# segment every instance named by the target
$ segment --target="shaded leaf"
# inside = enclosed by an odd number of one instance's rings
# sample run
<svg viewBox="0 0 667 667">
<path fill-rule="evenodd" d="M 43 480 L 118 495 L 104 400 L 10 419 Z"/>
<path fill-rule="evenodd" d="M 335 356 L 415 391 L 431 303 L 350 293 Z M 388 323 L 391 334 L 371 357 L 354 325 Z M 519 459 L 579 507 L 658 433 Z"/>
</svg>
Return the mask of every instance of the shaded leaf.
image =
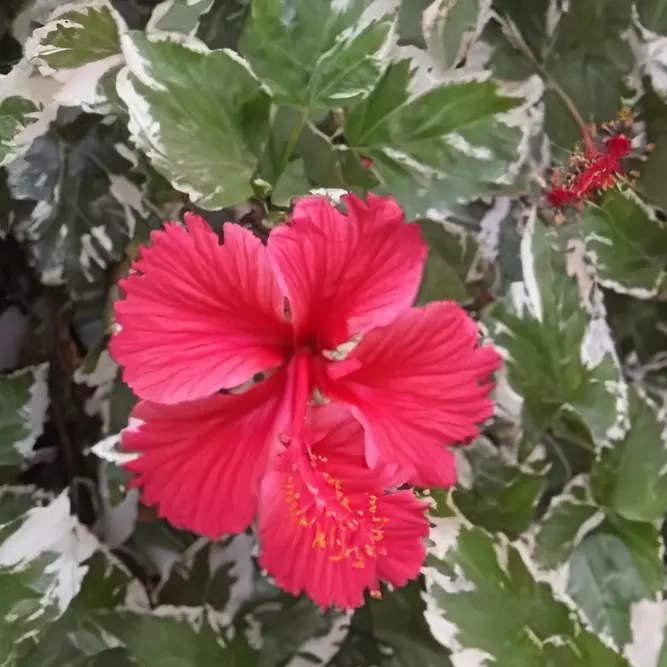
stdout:
<svg viewBox="0 0 667 667">
<path fill-rule="evenodd" d="M 401 0 L 398 16 L 398 41 L 400 45 L 412 45 L 422 48 L 426 48 L 426 43 L 423 36 L 422 27 L 423 12 L 433 3 L 433 0 Z"/>
<path fill-rule="evenodd" d="M 664 0 L 643 0 L 635 4 L 636 6 L 640 22 L 646 28 L 659 34 L 663 34 L 667 33 L 667 2 Z"/>
<path fill-rule="evenodd" d="M 600 206 L 587 205 L 583 213 L 583 231 L 589 257 L 596 269 L 598 281 L 608 288 L 640 298 L 651 298 L 664 286 L 667 263 L 667 230 L 662 222 L 658 220 L 654 212 L 630 190 L 623 192 L 614 189 L 606 194 Z"/>
<path fill-rule="evenodd" d="M 40 111 L 39 107 L 31 100 L 18 96 L 8 96 L 0 101 L 0 167 L 8 164 L 15 156 L 20 146 L 17 137 L 23 133 L 28 127 L 38 119 Z"/>
<path fill-rule="evenodd" d="M 632 388 L 629 394 L 629 413 L 630 427 L 623 437 L 612 441 L 609 448 L 603 449 L 592 470 L 592 490 L 598 502 L 630 520 L 653 522 L 662 520 L 667 510 L 667 438 L 664 415 Z"/>
<path fill-rule="evenodd" d="M 0 376 L 0 465 L 14 465 L 22 463 L 32 452 L 32 448 L 43 429 L 48 403 L 48 389 L 46 379 L 48 364 L 29 367 L 8 375 Z"/>
<path fill-rule="evenodd" d="M 123 611 L 100 612 L 94 617 L 97 624 L 123 644 L 139 667 L 210 667 L 214 665 L 234 665 L 252 667 L 255 663 L 254 652 L 243 637 L 239 636 L 228 645 L 225 641 L 222 627 L 212 625 L 208 622 L 202 622 L 199 614 L 194 615 L 186 609 L 170 608 L 156 613 Z"/>
<path fill-rule="evenodd" d="M 66 283 L 76 291 L 82 291 L 88 284 L 101 278 L 110 263 L 123 258 L 126 245 L 134 232 L 135 214 L 128 204 L 117 199 L 112 190 L 114 176 L 125 171 L 131 166 L 116 149 L 117 136 L 114 129 L 98 124 L 81 138 L 75 137 L 70 141 L 55 130 L 35 141 L 27 153 L 11 163 L 9 182 L 14 198 L 35 202 L 31 212 L 16 220 L 14 226 L 14 234 L 27 245 L 43 282 L 50 285 Z"/>
<path fill-rule="evenodd" d="M 451 223 L 439 223 L 426 220 L 419 222 L 423 237 L 429 246 L 429 252 L 417 301 L 422 304 L 432 301 L 450 299 L 462 304 L 468 303 L 485 292 L 485 279 L 488 268 L 481 253 L 476 237 L 464 229 Z"/>
<path fill-rule="evenodd" d="M 422 597 L 422 581 L 418 580 L 409 583 L 401 589 L 390 591 L 386 589 L 382 591 L 382 599 L 368 601 L 373 623 L 373 634 L 383 647 L 380 652 L 385 658 L 385 663 L 402 667 L 447 667 L 451 665 L 448 652 L 433 636 L 424 615 L 425 603 Z"/>
<path fill-rule="evenodd" d="M 637 353 L 640 362 L 646 362 L 654 356 L 667 348 L 667 304 L 658 301 L 637 299 L 625 294 L 609 291 L 605 295 L 605 302 L 608 312 L 608 319 L 616 341 L 623 351 L 630 349 Z"/>
<path fill-rule="evenodd" d="M 452 490 L 452 501 L 466 518 L 475 524 L 490 531 L 503 533 L 514 539 L 527 529 L 533 518 L 536 506 L 546 483 L 545 475 L 547 467 L 543 464 L 533 467 L 526 464 L 520 466 L 503 460 L 502 454 L 489 444 L 485 445 L 485 441 L 481 441 L 472 446 L 466 447 L 461 454 L 468 462 L 471 468 L 472 481 L 468 488 L 461 484 Z"/>
<path fill-rule="evenodd" d="M 665 112 L 665 104 L 654 89 L 649 78 L 645 77 L 642 82 L 645 89 L 644 95 L 639 99 L 638 106 L 640 119 L 646 124 L 647 141 L 652 143 L 655 147 L 647 161 L 638 166 L 641 172 L 641 177 L 637 182 L 637 190 L 652 203 L 667 210 L 667 190 L 664 186 L 663 176 L 667 167 L 667 116 Z"/>
<path fill-rule="evenodd" d="M 271 200 L 274 205 L 288 207 L 291 199 L 296 196 L 303 196 L 308 194 L 310 187 L 305 171 L 304 163 L 302 159 L 298 159 L 289 163 L 278 181 L 271 195 Z"/>
<path fill-rule="evenodd" d="M 622 35 L 630 26 L 633 3 L 628 0 L 590 0 L 586 2 L 571 3 L 561 19 L 556 38 L 549 51 L 545 66 L 574 104 L 585 122 L 604 122 L 615 118 L 621 106 L 620 99 L 626 92 L 624 77 L 629 74 L 633 66 L 633 59 L 630 47 Z M 581 131 L 570 113 L 554 93 L 550 92 L 547 96 L 546 125 L 549 136 L 558 145 L 568 148 L 581 138 Z"/>
<path fill-rule="evenodd" d="M 214 0 L 212 5 L 208 12 L 201 18 L 197 36 L 212 49 L 230 48 L 237 51 L 241 34 L 250 9 L 250 0 Z"/>
<path fill-rule="evenodd" d="M 489 313 L 489 323 L 494 340 L 505 352 L 511 385 L 523 398 L 524 429 L 528 442 L 534 442 L 547 429 L 559 422 L 571 435 L 577 419 L 587 426 L 595 442 L 602 442 L 624 420 L 625 390 L 607 328 L 598 304 L 589 303 L 587 311 L 583 306 L 581 293 L 576 277 L 569 275 L 566 248 L 567 237 L 562 238 L 553 230 L 549 230 L 539 221 L 532 220 L 524 235 L 521 246 L 523 282 L 514 284 L 509 295 L 498 301 Z"/>
<path fill-rule="evenodd" d="M 332 613 L 325 614 L 305 596 L 296 598 L 276 589 L 274 596 L 265 596 L 257 603 L 251 603 L 252 609 L 251 614 L 243 616 L 245 621 L 252 619 L 252 626 L 259 629 L 262 639 L 262 644 L 259 650 L 257 667 L 278 667 L 294 655 L 311 638 L 324 634 L 331 628 Z"/>
</svg>

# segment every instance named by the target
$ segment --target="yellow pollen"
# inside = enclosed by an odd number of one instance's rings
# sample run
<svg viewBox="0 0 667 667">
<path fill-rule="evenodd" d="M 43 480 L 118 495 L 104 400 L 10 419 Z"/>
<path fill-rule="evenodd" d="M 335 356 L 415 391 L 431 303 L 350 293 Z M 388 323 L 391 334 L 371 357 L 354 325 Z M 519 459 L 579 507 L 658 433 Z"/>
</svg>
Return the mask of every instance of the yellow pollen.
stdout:
<svg viewBox="0 0 667 667">
<path fill-rule="evenodd" d="M 326 542 L 324 533 L 321 530 L 319 526 L 317 528 L 317 533 L 315 538 L 313 541 L 312 548 L 320 547 L 318 548 L 323 549 L 326 547 Z"/>
<path fill-rule="evenodd" d="M 632 123 L 633 117 L 633 112 L 629 106 L 623 106 L 620 110 L 618 116 L 619 119 L 626 124 L 629 125 Z"/>
<path fill-rule="evenodd" d="M 386 550 L 376 544 L 384 539 L 383 527 L 389 520 L 385 517 L 377 516 L 378 498 L 375 494 L 368 496 L 368 508 L 366 512 L 362 509 L 355 510 L 351 505 L 349 498 L 345 495 L 340 481 L 323 474 L 328 484 L 332 487 L 341 511 L 322 507 L 321 514 L 314 509 L 315 505 L 309 502 L 304 509 L 300 502 L 302 495 L 296 489 L 293 476 L 288 476 L 284 489 L 285 499 L 288 505 L 291 519 L 295 524 L 310 530 L 315 529 L 311 545 L 313 549 L 330 549 L 334 552 L 327 556 L 331 562 L 349 561 L 349 565 L 354 568 L 365 568 L 365 558 L 375 558 L 386 554 Z M 326 528 L 320 521 L 325 519 L 329 524 Z M 365 531 L 360 535 L 359 530 Z M 308 516 L 312 510 L 313 515 Z M 361 540 L 362 535 L 367 536 Z"/>
</svg>

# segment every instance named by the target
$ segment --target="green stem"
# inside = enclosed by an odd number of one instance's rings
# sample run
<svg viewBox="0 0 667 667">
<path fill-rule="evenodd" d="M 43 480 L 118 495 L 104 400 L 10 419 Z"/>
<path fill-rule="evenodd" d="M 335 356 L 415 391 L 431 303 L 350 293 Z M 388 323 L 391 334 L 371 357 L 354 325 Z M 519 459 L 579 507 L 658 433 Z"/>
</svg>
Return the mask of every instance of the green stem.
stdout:
<svg viewBox="0 0 667 667">
<path fill-rule="evenodd" d="M 291 132 L 282 155 L 277 180 L 280 178 L 288 164 L 297 145 L 302 132 L 303 128 L 306 123 L 308 116 L 307 110 L 303 110 L 294 125 Z"/>
</svg>

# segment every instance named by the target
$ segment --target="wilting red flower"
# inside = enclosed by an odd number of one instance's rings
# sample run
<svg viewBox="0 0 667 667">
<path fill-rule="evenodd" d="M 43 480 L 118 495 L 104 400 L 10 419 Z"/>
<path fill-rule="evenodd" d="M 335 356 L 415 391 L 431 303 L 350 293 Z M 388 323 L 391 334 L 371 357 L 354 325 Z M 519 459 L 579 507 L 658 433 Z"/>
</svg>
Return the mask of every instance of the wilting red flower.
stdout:
<svg viewBox="0 0 667 667">
<path fill-rule="evenodd" d="M 323 608 L 335 605 L 341 608 L 353 608 L 363 605 L 365 589 L 377 593 L 381 579 L 399 587 L 418 576 L 425 554 L 424 538 L 429 534 L 429 523 L 424 513 L 427 505 L 416 499 L 412 490 L 384 492 L 405 480 L 392 475 L 392 465 L 371 471 L 365 464 L 363 430 L 345 408 L 333 403 L 311 409 L 304 437 L 304 446 L 291 446 L 279 455 L 275 465 L 262 482 L 258 524 L 261 547 L 259 562 L 283 589 L 295 595 L 304 592 Z"/>
<path fill-rule="evenodd" d="M 557 185 L 552 188 L 552 190 L 547 193 L 547 198 L 550 204 L 551 205 L 556 208 L 563 208 L 567 206 L 575 205 L 579 200 L 579 195 L 569 186 L 563 186 Z"/>
<path fill-rule="evenodd" d="M 411 484 L 449 486 L 455 481 L 453 454 L 442 445 L 459 443 L 479 433 L 479 423 L 492 416 L 489 374 L 499 366 L 499 356 L 491 347 L 479 347 L 477 326 L 460 307 L 449 301 L 411 309 L 420 281 L 426 250 L 418 226 L 407 224 L 395 200 L 370 195 L 367 204 L 350 194 L 344 199 L 348 215 L 341 214 L 325 197 L 305 197 L 297 203 L 291 223 L 273 229 L 266 248 L 249 231 L 230 223 L 224 225 L 224 246 L 202 218 L 187 215 L 184 227 L 172 222 L 151 235 L 153 243 L 133 264 L 135 272 L 120 284 L 128 296 L 116 304 L 116 316 L 121 328 L 111 342 L 112 355 L 124 366 L 124 378 L 142 400 L 132 415 L 144 422 L 138 429 L 124 432 L 124 448 L 143 454 L 129 465 L 143 489 L 144 502 L 159 504 L 161 514 L 177 525 L 217 538 L 220 534 L 239 532 L 249 525 L 257 508 L 259 485 L 272 461 L 294 443 L 303 441 L 304 420 L 315 389 L 347 405 L 365 429 L 365 460 L 371 469 L 394 463 Z M 340 362 L 327 353 L 356 337 L 362 341 Z M 270 376 L 244 392 L 239 387 L 261 372 Z"/>
<path fill-rule="evenodd" d="M 597 151 L 588 157 L 587 165 L 579 177 L 575 187 L 576 194 L 582 199 L 595 192 L 605 190 L 617 183 L 617 177 L 624 175 L 625 171 L 619 161 L 624 157 L 630 154 L 632 147 L 631 141 L 623 135 L 618 135 L 604 141 L 604 152 Z"/>
<path fill-rule="evenodd" d="M 553 177 L 553 186 L 546 196 L 550 205 L 558 209 L 570 206 L 580 209 L 585 201 L 593 198 L 616 184 L 619 178 L 625 175 L 625 171 L 620 161 L 632 153 L 632 140 L 624 134 L 620 133 L 600 138 L 595 143 L 587 136 L 585 153 L 575 151 L 570 158 L 570 169 L 562 184 L 560 173 L 556 171 Z M 630 120 L 624 118 L 620 124 L 605 124 L 605 129 L 612 131 L 620 131 L 629 129 Z"/>
</svg>

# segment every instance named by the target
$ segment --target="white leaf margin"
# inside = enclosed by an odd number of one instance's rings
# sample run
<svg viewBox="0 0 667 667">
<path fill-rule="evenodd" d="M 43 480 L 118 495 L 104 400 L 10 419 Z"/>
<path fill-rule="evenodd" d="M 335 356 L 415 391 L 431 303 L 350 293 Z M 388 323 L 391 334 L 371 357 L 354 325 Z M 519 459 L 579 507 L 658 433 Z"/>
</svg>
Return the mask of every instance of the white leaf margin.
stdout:
<svg viewBox="0 0 667 667">
<path fill-rule="evenodd" d="M 80 589 L 82 580 L 88 569 L 83 562 L 92 556 L 98 546 L 98 541 L 71 513 L 70 502 L 67 491 L 63 491 L 57 498 L 45 507 L 36 507 L 27 511 L 23 524 L 0 545 L 0 566 L 9 567 L 26 566 L 45 552 L 52 552 L 58 555 L 55 561 L 45 568 L 45 574 L 55 574 L 55 581 L 45 592 L 45 598 L 56 603 L 62 614 Z"/>
<path fill-rule="evenodd" d="M 165 87 L 152 76 L 150 62 L 142 55 L 129 32 L 121 36 L 121 46 L 125 62 L 116 79 L 116 89 L 119 96 L 128 108 L 129 114 L 128 128 L 131 140 L 135 147 L 140 150 L 155 164 L 172 162 L 165 153 L 160 122 L 151 114 L 151 106 L 137 90 L 132 81 L 133 76 L 142 84 L 156 91 L 164 91 Z M 150 43 L 175 42 L 196 53 L 207 54 L 212 52 L 201 39 L 194 36 L 176 32 L 158 32 L 154 33 L 141 33 Z M 200 202 L 203 207 L 216 198 L 225 188 L 221 185 L 212 193 L 206 194 L 193 185 L 187 178 L 169 178 L 170 182 L 175 189 L 186 194 L 194 202 Z M 256 75 L 249 62 L 231 49 L 218 50 L 245 68 L 251 77 L 256 80 L 260 89 L 271 97 L 271 91 Z"/>
<path fill-rule="evenodd" d="M 62 106 L 80 106 L 86 111 L 106 114 L 110 111 L 106 98 L 99 89 L 99 82 L 106 73 L 123 64 L 124 59 L 121 53 L 90 62 L 79 67 L 55 69 L 49 66 L 41 57 L 47 48 L 43 42 L 49 33 L 64 25 L 85 27 L 62 17 L 71 12 L 82 13 L 86 10 L 94 10 L 103 7 L 109 11 L 116 22 L 119 36 L 127 32 L 128 28 L 123 18 L 107 0 L 90 0 L 84 3 L 70 3 L 57 7 L 43 27 L 36 29 L 26 41 L 24 48 L 25 59 L 47 80 L 52 79 L 61 84 L 52 97 L 52 101 Z"/>
<path fill-rule="evenodd" d="M 617 654 L 618 650 L 610 636 L 595 631 L 573 599 L 566 593 L 567 581 L 565 568 L 548 572 L 540 568 L 533 560 L 529 534 L 525 534 L 515 541 L 510 540 L 501 534 L 492 535 L 471 523 L 457 511 L 455 516 L 443 518 L 431 517 L 433 526 L 429 535 L 431 544 L 428 548 L 428 553 L 443 561 L 449 551 L 456 547 L 461 528 L 474 528 L 487 534 L 493 544 L 500 567 L 507 559 L 507 549 L 511 547 L 517 551 L 526 568 L 536 582 L 548 585 L 552 592 L 555 601 L 563 604 L 570 610 L 572 619 L 584 630 L 598 637 L 605 646 Z M 434 567 L 427 565 L 421 569 L 425 579 L 426 589 L 421 595 L 426 605 L 425 618 L 435 639 L 444 646 L 452 651 L 451 659 L 454 667 L 487 667 L 496 662 L 494 656 L 475 648 L 463 648 L 456 638 L 459 629 L 443 615 L 444 610 L 437 604 L 430 591 L 435 584 L 450 594 L 470 590 L 471 583 L 461 574 L 449 578 Z M 654 667 L 646 665 L 633 665 L 633 667 Z"/>
</svg>

